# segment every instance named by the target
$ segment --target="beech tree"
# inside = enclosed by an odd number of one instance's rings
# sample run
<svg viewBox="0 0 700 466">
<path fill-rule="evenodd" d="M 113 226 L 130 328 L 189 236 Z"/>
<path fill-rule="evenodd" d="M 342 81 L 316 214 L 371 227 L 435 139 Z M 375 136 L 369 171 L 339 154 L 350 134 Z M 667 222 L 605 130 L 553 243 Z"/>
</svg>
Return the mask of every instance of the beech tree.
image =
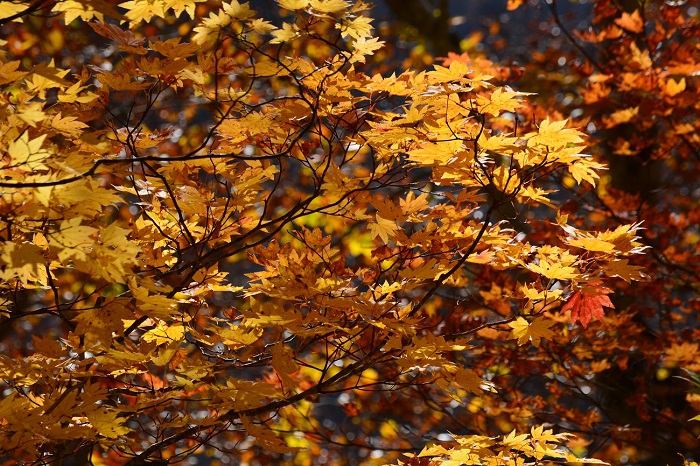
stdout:
<svg viewBox="0 0 700 466">
<path fill-rule="evenodd" d="M 466 464 L 505 465 L 621 462 L 621 458 L 645 459 L 640 443 L 656 433 L 627 421 L 633 414 L 648 423 L 666 416 L 677 427 L 677 412 L 664 406 L 649 411 L 650 383 L 618 400 L 603 385 L 635 383 L 650 370 L 697 370 L 695 253 L 698 245 L 692 198 L 678 206 L 674 195 L 629 193 L 606 173 L 606 153 L 637 158 L 651 144 L 649 159 L 697 164 L 697 66 L 692 60 L 698 34 L 679 20 L 680 6 L 651 5 L 660 16 L 597 1 L 597 23 L 608 32 L 584 36 L 621 57 L 602 68 L 577 41 L 570 53 L 585 52 L 576 83 L 586 106 L 571 107 L 525 74 L 519 82 L 501 67 L 473 54 L 455 54 L 426 69 L 386 70 L 387 53 L 373 31 L 369 4 L 339 0 L 278 0 L 275 15 L 253 10 L 249 3 L 198 0 L 54 1 L 0 1 L 0 139 L 1 343 L 0 451 L 6 464 L 172 464 L 187 458 L 206 464 Z M 698 438 L 688 414 L 676 450 L 691 460 Z M 661 235 L 670 222 L 683 223 L 682 239 Z M 650 365 L 632 379 L 625 374 L 638 360 Z M 655 126 L 653 144 L 635 131 Z M 598 128 L 589 146 L 590 121 Z"/>
</svg>

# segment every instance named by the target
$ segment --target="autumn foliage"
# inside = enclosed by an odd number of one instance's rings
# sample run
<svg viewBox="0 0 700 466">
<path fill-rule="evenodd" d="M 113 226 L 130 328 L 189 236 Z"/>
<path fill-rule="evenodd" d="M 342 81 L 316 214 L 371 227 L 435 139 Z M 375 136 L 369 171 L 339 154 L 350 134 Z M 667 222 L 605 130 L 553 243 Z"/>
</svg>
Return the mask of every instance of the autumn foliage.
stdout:
<svg viewBox="0 0 700 466">
<path fill-rule="evenodd" d="M 670 1 L 629 6 L 606 0 L 594 2 L 591 30 L 567 29 L 554 1 L 547 3 L 552 26 L 565 31 L 566 46 L 537 52 L 518 76 L 474 52 L 455 53 L 425 69 L 387 70 L 390 56 L 372 27 L 370 5 L 342 0 L 277 0 L 274 14 L 234 0 L 38 1 L 0 1 L 0 296 L 0 458 L 4 464 L 169 464 L 193 457 L 200 464 L 472 464 L 495 465 L 607 463 L 698 460 L 698 422 L 688 420 L 700 411 L 697 314 L 699 222 L 698 12 Z M 510 0 L 512 14 L 533 6 Z"/>
</svg>

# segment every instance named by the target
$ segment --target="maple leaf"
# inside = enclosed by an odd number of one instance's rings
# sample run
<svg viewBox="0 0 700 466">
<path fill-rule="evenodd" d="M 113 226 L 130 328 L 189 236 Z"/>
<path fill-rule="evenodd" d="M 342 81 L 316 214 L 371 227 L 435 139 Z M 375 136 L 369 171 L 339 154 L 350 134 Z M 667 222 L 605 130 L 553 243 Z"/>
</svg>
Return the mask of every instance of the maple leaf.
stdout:
<svg viewBox="0 0 700 466">
<path fill-rule="evenodd" d="M 195 14 L 196 4 L 206 0 L 166 0 L 165 9 L 172 9 L 175 13 L 176 18 L 179 18 L 183 11 L 186 12 L 189 17 L 193 19 L 195 18 Z"/>
<path fill-rule="evenodd" d="M 371 36 L 372 29 L 371 22 L 371 18 L 363 16 L 359 16 L 351 20 L 336 24 L 335 27 L 341 31 L 341 35 L 346 39 L 350 37 L 358 40 L 362 38 L 366 38 Z"/>
<path fill-rule="evenodd" d="M 294 24 L 287 23 L 283 23 L 282 29 L 278 29 L 272 32 L 273 38 L 269 43 L 276 44 L 287 42 L 299 36 L 299 31 L 298 27 Z M 203 39 L 197 40 L 195 35 L 195 42 L 202 43 Z M 196 30 L 200 28 L 195 28 Z"/>
<path fill-rule="evenodd" d="M 290 11 L 305 9 L 309 4 L 309 0 L 277 0 L 277 2 L 281 7 Z"/>
<path fill-rule="evenodd" d="M 95 19 L 103 23 L 105 15 L 112 18 L 121 18 L 113 9 L 112 5 L 102 0 L 64 0 L 55 4 L 53 8 L 54 12 L 64 12 L 64 20 L 67 25 L 79 18 L 86 22 Z"/>
<path fill-rule="evenodd" d="M 129 429 L 123 425 L 124 420 L 120 418 L 118 412 L 102 408 L 87 415 L 89 421 L 92 426 L 99 434 L 111 439 L 116 439 L 128 433 Z"/>
<path fill-rule="evenodd" d="M 27 72 L 20 71 L 16 71 L 20 64 L 20 60 L 18 60 L 0 64 L 0 85 L 5 84 L 16 81 L 21 78 L 27 74 Z"/>
<path fill-rule="evenodd" d="M 2 248 L 2 253 L 0 256 L 4 265 L 0 275 L 3 280 L 9 280 L 16 277 L 26 286 L 29 281 L 37 279 L 43 283 L 46 283 L 45 260 L 42 249 L 30 243 L 25 243 L 19 244 L 12 242 L 6 242 Z"/>
<path fill-rule="evenodd" d="M 649 277 L 643 271 L 645 267 L 629 264 L 629 259 L 618 259 L 607 262 L 600 267 L 607 276 L 614 277 L 618 277 L 629 283 L 634 280 L 643 280 Z"/>
<path fill-rule="evenodd" d="M 686 89 L 686 83 L 685 76 L 678 81 L 676 81 L 672 78 L 667 80 L 664 89 L 667 96 L 673 97 L 682 92 Z"/>
<path fill-rule="evenodd" d="M 389 236 L 392 235 L 399 229 L 395 221 L 389 220 L 380 216 L 381 215 L 375 215 L 376 222 L 369 225 L 370 230 L 375 237 L 379 236 L 385 244 L 389 244 Z"/>
<path fill-rule="evenodd" d="M 33 102 L 29 103 L 23 104 L 17 108 L 16 115 L 19 119 L 23 121 L 27 124 L 33 127 L 36 127 L 38 123 L 42 121 L 46 118 L 46 114 L 42 109 L 42 105 L 38 102 Z M 47 135 L 43 135 L 39 137 L 43 137 Z M 26 133 L 22 136 L 26 136 Z M 37 138 L 35 141 L 39 139 Z"/>
<path fill-rule="evenodd" d="M 310 4 L 312 9 L 317 12 L 326 13 L 330 13 L 337 14 L 345 11 L 350 5 L 346 0 L 310 0 Z"/>
<path fill-rule="evenodd" d="M 48 151 L 41 148 L 47 136 L 48 135 L 44 134 L 30 141 L 28 132 L 23 132 L 21 137 L 11 142 L 7 150 L 10 160 L 10 167 L 20 167 L 32 170 L 46 168 L 42 162 L 51 155 Z"/>
<path fill-rule="evenodd" d="M 522 106 L 522 101 L 518 98 L 530 94 L 526 93 L 513 91 L 507 88 L 499 87 L 494 91 L 490 97 L 478 97 L 477 101 L 480 106 L 479 111 L 485 114 L 490 114 L 494 116 L 498 116 L 504 112 L 512 112 L 514 111 Z"/>
<path fill-rule="evenodd" d="M 549 279 L 556 280 L 566 280 L 578 277 L 579 274 L 576 268 L 564 265 L 558 262 L 553 263 L 545 259 L 541 258 L 538 264 L 530 263 L 532 264 L 527 264 L 527 268 L 534 272 L 539 274 Z"/>
<path fill-rule="evenodd" d="M 0 19 L 9 18 L 28 9 L 27 5 L 17 3 L 9 1 L 0 1 Z M 21 17 L 15 20 L 17 21 L 21 21 Z"/>
<path fill-rule="evenodd" d="M 142 21 L 149 22 L 154 16 L 163 18 L 165 14 L 165 9 L 166 5 L 164 0 L 131 0 L 120 4 L 119 7 L 127 10 L 125 16 L 130 22 L 132 26 L 137 24 Z"/>
<path fill-rule="evenodd" d="M 352 43 L 353 53 L 350 59 L 351 62 L 356 62 L 365 63 L 367 56 L 373 55 L 375 51 L 381 49 L 384 45 L 385 41 L 380 41 L 379 38 L 372 38 L 368 39 L 363 36 Z"/>
<path fill-rule="evenodd" d="M 134 52 L 139 49 L 143 49 L 143 54 L 147 51 L 141 47 L 145 42 L 145 39 L 141 38 L 137 39 L 132 31 L 122 29 L 118 26 L 114 24 L 95 22 L 90 22 L 89 24 L 95 32 L 116 42 L 123 48 L 126 47 L 126 50 Z"/>
<path fill-rule="evenodd" d="M 467 80 L 466 75 L 472 71 L 467 65 L 467 64 L 460 61 L 454 60 L 446 67 L 438 65 L 434 65 L 434 71 L 429 72 L 428 75 L 437 83 L 448 83 L 454 81 Z"/>
<path fill-rule="evenodd" d="M 528 139 L 528 145 L 532 144 L 536 144 L 548 146 L 552 148 L 559 148 L 571 144 L 578 144 L 583 142 L 582 133 L 574 129 L 566 128 L 567 120 L 557 121 L 551 121 L 548 117 L 541 122 L 538 133 L 531 133 L 525 137 Z"/>
<path fill-rule="evenodd" d="M 443 366 L 443 372 L 447 374 L 447 378 L 449 379 L 463 389 L 471 393 L 478 394 L 476 395 L 483 393 L 483 387 L 486 386 L 483 379 L 476 374 L 473 370 L 452 365 Z"/>
<path fill-rule="evenodd" d="M 652 66 L 652 61 L 649 54 L 649 51 L 645 49 L 642 51 L 639 49 L 635 42 L 631 42 L 630 46 L 630 50 L 632 55 L 632 62 L 636 64 L 643 70 L 650 69 Z"/>
<path fill-rule="evenodd" d="M 186 330 L 184 326 L 180 325 L 168 325 L 161 320 L 156 327 L 146 332 L 142 337 L 145 341 L 154 342 L 158 345 L 181 341 L 184 337 Z"/>
<path fill-rule="evenodd" d="M 642 33 L 644 26 L 642 18 L 638 9 L 631 14 L 624 12 L 620 18 L 616 18 L 614 22 L 621 27 L 631 32 L 638 33 Z"/>
<path fill-rule="evenodd" d="M 576 291 L 562 308 L 562 312 L 571 311 L 571 323 L 575 323 L 579 320 L 585 329 L 592 319 L 604 320 L 604 307 L 613 308 L 614 310 L 614 305 L 606 294 L 610 293 L 610 290 L 600 287 L 587 287 L 585 291 Z"/>
<path fill-rule="evenodd" d="M 600 178 L 596 170 L 601 170 L 607 168 L 603 165 L 588 159 L 581 159 L 568 166 L 568 171 L 579 184 L 583 181 L 588 181 L 592 186 L 596 186 L 596 180 Z"/>
<path fill-rule="evenodd" d="M 611 114 L 609 118 L 604 118 L 604 120 L 609 128 L 610 127 L 628 122 L 638 115 L 639 106 L 631 108 L 623 109 L 615 112 Z"/>
<path fill-rule="evenodd" d="M 539 317 L 531 323 L 522 317 L 519 317 L 514 321 L 507 324 L 513 329 L 511 332 L 511 338 L 518 339 L 518 344 L 522 345 L 529 341 L 536 347 L 539 346 L 541 339 L 549 339 L 554 336 L 554 332 L 549 329 L 552 326 L 557 322 L 543 317 Z"/>
<path fill-rule="evenodd" d="M 63 134 L 70 137 L 77 137 L 81 135 L 84 129 L 88 127 L 88 125 L 82 122 L 76 117 L 62 117 L 60 112 L 47 122 L 50 127 Z"/>
</svg>

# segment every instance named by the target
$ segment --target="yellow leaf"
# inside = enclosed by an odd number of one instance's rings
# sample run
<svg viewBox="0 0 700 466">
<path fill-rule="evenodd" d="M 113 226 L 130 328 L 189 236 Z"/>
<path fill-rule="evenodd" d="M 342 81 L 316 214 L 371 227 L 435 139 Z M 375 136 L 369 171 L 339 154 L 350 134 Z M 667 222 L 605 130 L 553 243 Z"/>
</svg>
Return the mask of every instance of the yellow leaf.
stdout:
<svg viewBox="0 0 700 466">
<path fill-rule="evenodd" d="M 611 114 L 610 117 L 604 118 L 604 121 L 608 127 L 610 127 L 628 122 L 638 114 L 639 108 L 640 107 L 629 108 L 617 111 Z"/>
<path fill-rule="evenodd" d="M 231 18 L 239 20 L 245 20 L 255 15 L 255 11 L 251 10 L 248 2 L 244 3 L 241 3 L 236 0 L 231 0 L 230 4 L 224 3 L 222 6 L 224 10 Z"/>
<path fill-rule="evenodd" d="M 455 153 L 463 149 L 463 143 L 460 139 L 453 141 L 448 141 L 433 143 L 426 143 L 421 147 L 407 152 L 408 157 L 412 162 L 423 165 L 431 165 L 435 164 L 446 165 L 455 155 Z"/>
<path fill-rule="evenodd" d="M 638 64 L 641 69 L 644 70 L 651 68 L 652 62 L 647 49 L 640 51 L 635 42 L 630 42 L 630 49 L 632 56 L 632 62 Z"/>
<path fill-rule="evenodd" d="M 30 140 L 27 130 L 18 138 L 10 143 L 7 151 L 10 159 L 10 163 L 9 167 L 14 168 L 22 168 L 28 170 L 34 170 L 46 167 L 41 162 L 51 154 L 47 151 L 41 148 L 47 135 L 43 134 L 34 139 Z"/>
<path fill-rule="evenodd" d="M 126 17 L 131 23 L 133 25 L 140 23 L 141 21 L 150 22 L 154 16 L 164 18 L 165 16 L 165 2 L 162 0 L 134 0 L 120 3 L 119 7 L 127 10 Z"/>
<path fill-rule="evenodd" d="M 588 181 L 594 187 L 599 176 L 595 171 L 597 170 L 605 169 L 605 166 L 602 165 L 589 159 L 581 159 L 568 166 L 568 171 L 579 184 L 583 181 Z"/>
<path fill-rule="evenodd" d="M 165 9 L 172 9 L 174 12 L 176 17 L 179 18 L 183 11 L 186 12 L 189 17 L 193 19 L 195 18 L 196 3 L 200 3 L 206 0 L 166 0 Z"/>
<path fill-rule="evenodd" d="M 19 278 L 20 282 L 25 286 L 31 281 L 37 280 L 45 285 L 47 278 L 46 265 L 47 261 L 44 257 L 42 249 L 28 242 L 18 244 L 14 242 L 5 242 L 2 248 L 2 253 L 0 256 L 5 269 L 0 271 L 0 276 L 3 281 L 8 281 L 15 277 Z"/>
<path fill-rule="evenodd" d="M 331 13 L 335 14 L 343 12 L 349 7 L 349 3 L 344 0 L 310 0 L 310 4 L 312 9 L 316 12 L 325 13 Z"/>
<path fill-rule="evenodd" d="M 502 445 L 510 447 L 516 449 L 521 449 L 529 443 L 529 434 L 516 435 L 516 430 L 514 429 L 511 433 L 503 438 Z"/>
<path fill-rule="evenodd" d="M 398 426 L 397 422 L 392 419 L 388 419 L 381 424 L 379 428 L 379 432 L 382 437 L 386 439 L 391 439 L 395 438 L 399 435 Z"/>
<path fill-rule="evenodd" d="M 612 277 L 619 277 L 629 283 L 633 280 L 643 280 L 649 276 L 642 272 L 644 268 L 640 266 L 631 265 L 627 259 L 617 259 L 619 260 L 609 261 L 601 267 L 605 275 Z"/>
<path fill-rule="evenodd" d="M 389 236 L 396 232 L 398 229 L 396 222 L 391 220 L 388 220 L 376 214 L 376 222 L 369 225 L 370 230 L 374 237 L 379 236 L 385 244 L 389 244 Z"/>
<path fill-rule="evenodd" d="M 546 259 L 540 258 L 539 260 L 539 264 L 527 264 L 527 268 L 534 272 L 539 274 L 549 279 L 556 280 L 565 280 L 578 277 L 580 275 L 575 268 L 562 265 L 563 264 L 557 262 L 553 263 L 548 262 Z"/>
<path fill-rule="evenodd" d="M 504 166 L 499 166 L 493 173 L 493 184 L 497 189 L 505 194 L 509 194 L 516 190 L 520 184 L 520 180 L 517 174 L 514 170 L 510 170 Z"/>
<path fill-rule="evenodd" d="M 284 22 L 282 29 L 278 29 L 272 32 L 273 38 L 269 43 L 276 44 L 288 42 L 295 38 L 299 35 L 299 31 L 296 25 Z"/>
<path fill-rule="evenodd" d="M 112 439 L 120 438 L 130 432 L 128 428 L 123 425 L 123 420 L 119 418 L 117 412 L 105 409 L 100 409 L 97 411 L 86 414 L 90 423 L 97 433 L 105 437 Z"/>
<path fill-rule="evenodd" d="M 305 9 L 309 4 L 309 0 L 277 0 L 277 3 L 283 8 L 291 11 Z"/>
<path fill-rule="evenodd" d="M 615 249 L 615 245 L 609 242 L 596 238 L 588 238 L 579 238 L 567 240 L 567 243 L 573 246 L 578 247 L 584 249 L 588 251 L 597 252 L 610 252 Z"/>
<path fill-rule="evenodd" d="M 508 88 L 499 87 L 494 91 L 490 97 L 478 97 L 477 102 L 479 106 L 479 112 L 485 114 L 490 114 L 497 117 L 504 112 L 512 112 L 521 107 L 522 103 L 518 98 L 522 96 L 529 95 L 528 93 L 518 92 L 513 91 Z"/>
<path fill-rule="evenodd" d="M 19 60 L 6 63 L 0 64 L 0 85 L 14 82 L 18 80 L 27 74 L 27 72 L 20 71 L 16 71 L 20 64 Z M 0 5 L 0 9 L 2 8 L 2 4 L 10 2 L 2 2 Z M 0 12 L 0 19 L 2 18 L 2 14 Z"/>
<path fill-rule="evenodd" d="M 548 206 L 552 208 L 556 208 L 546 196 L 545 195 L 556 191 L 550 190 L 544 190 L 540 188 L 531 186 L 523 186 L 517 196 L 524 198 L 528 198 L 535 202 L 537 202 Z"/>
<path fill-rule="evenodd" d="M 78 82 L 66 89 L 59 92 L 58 98 L 59 102 L 69 102 L 88 103 L 100 97 L 96 94 L 91 92 L 86 92 L 81 95 L 79 94 L 88 88 L 85 86 L 80 86 L 80 83 Z"/>
<path fill-rule="evenodd" d="M 19 106 L 16 112 L 16 116 L 21 120 L 33 127 L 36 127 L 38 123 L 45 119 L 46 115 L 42 109 L 41 103 L 37 102 L 33 102 L 25 104 Z"/>
<path fill-rule="evenodd" d="M 29 6 L 25 4 L 16 3 L 11 1 L 0 1 L 0 19 L 8 18 L 27 10 Z M 22 18 L 20 17 L 14 21 L 22 22 Z M 2 76 L 1 72 L 0 76 Z"/>
<path fill-rule="evenodd" d="M 53 8 L 54 12 L 64 12 L 64 20 L 67 25 L 79 18 L 86 22 L 95 19 L 104 23 L 104 16 L 115 17 L 119 16 L 113 10 L 112 6 L 103 1 L 89 0 L 65 0 L 57 2 Z"/>
<path fill-rule="evenodd" d="M 561 290 L 544 290 L 540 291 L 534 288 L 531 288 L 524 284 L 519 287 L 520 291 L 528 300 L 535 301 L 539 301 L 547 299 L 550 302 L 559 297 L 564 292 Z"/>
<path fill-rule="evenodd" d="M 88 125 L 78 120 L 78 117 L 62 117 L 60 112 L 47 122 L 49 127 L 69 137 L 75 138 L 81 135 L 84 129 L 88 127 Z"/>
<path fill-rule="evenodd" d="M 514 321 L 507 324 L 514 330 L 511 331 L 510 338 L 514 339 L 518 339 L 518 345 L 522 345 L 530 341 L 536 347 L 538 347 L 542 338 L 548 339 L 554 336 L 554 332 L 548 329 L 556 323 L 555 321 L 540 317 L 531 323 L 522 317 L 519 317 Z"/>
<path fill-rule="evenodd" d="M 185 328 L 183 325 L 168 325 L 164 322 L 160 321 L 155 328 L 148 331 L 142 336 L 143 340 L 156 343 L 156 345 L 161 345 L 166 343 L 179 342 L 184 338 Z"/>
<path fill-rule="evenodd" d="M 525 137 L 528 139 L 528 146 L 537 145 L 544 145 L 553 148 L 558 148 L 566 146 L 569 144 L 578 144 L 583 142 L 582 133 L 574 129 L 569 128 L 565 128 L 567 120 L 551 122 L 548 116 L 540 125 L 538 133 L 531 133 Z"/>
<path fill-rule="evenodd" d="M 50 63 L 43 62 L 34 67 L 27 84 L 28 89 L 39 93 L 40 97 L 44 99 L 44 92 L 48 89 L 57 88 L 62 89 L 68 87 L 71 83 L 65 80 L 64 78 L 69 72 L 69 70 L 65 70 L 55 67 L 54 59 Z"/>
<path fill-rule="evenodd" d="M 162 295 L 149 295 L 148 290 L 137 285 L 133 278 L 129 280 L 129 287 L 133 295 L 137 302 L 137 309 L 140 314 L 155 318 L 167 320 L 177 314 L 177 301 Z"/>
<path fill-rule="evenodd" d="M 341 31 L 341 35 L 346 39 L 351 37 L 358 40 L 362 38 L 366 38 L 370 37 L 372 33 L 371 18 L 363 16 L 359 16 L 349 21 L 344 21 L 341 23 L 337 23 L 335 27 Z"/>
<path fill-rule="evenodd" d="M 483 150 L 497 152 L 495 153 L 511 152 L 519 148 L 516 145 L 517 138 L 513 137 L 507 137 L 502 134 L 492 136 L 484 132 L 479 139 L 478 143 L 480 148 Z"/>
<path fill-rule="evenodd" d="M 434 71 L 429 72 L 428 75 L 435 83 L 448 83 L 454 81 L 468 80 L 467 76 L 471 71 L 466 64 L 457 60 L 455 60 L 450 63 L 449 68 L 438 65 L 434 65 Z"/>
<path fill-rule="evenodd" d="M 672 97 L 682 92 L 686 89 L 686 81 L 684 77 L 678 82 L 671 78 L 667 80 L 664 88 L 666 95 Z"/>
<path fill-rule="evenodd" d="M 221 337 L 223 343 L 235 349 L 251 345 L 257 341 L 261 335 L 262 332 L 258 330 L 251 330 L 239 327 L 241 326 L 230 325 L 229 329 L 221 328 L 209 328 L 213 333 Z"/>
<path fill-rule="evenodd" d="M 355 41 L 352 45 L 354 52 L 349 62 L 356 62 L 365 63 L 365 57 L 373 55 L 375 51 L 380 49 L 384 46 L 384 42 L 379 40 L 378 38 L 373 38 L 369 39 L 362 37 Z"/>
</svg>

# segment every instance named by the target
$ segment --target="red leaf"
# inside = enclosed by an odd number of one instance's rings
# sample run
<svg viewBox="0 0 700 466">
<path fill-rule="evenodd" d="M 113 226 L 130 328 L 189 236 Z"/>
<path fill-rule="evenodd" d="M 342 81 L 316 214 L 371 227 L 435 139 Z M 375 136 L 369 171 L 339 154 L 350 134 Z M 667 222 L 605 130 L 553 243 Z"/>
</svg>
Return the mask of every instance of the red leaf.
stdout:
<svg viewBox="0 0 700 466">
<path fill-rule="evenodd" d="M 604 316 L 603 307 L 615 308 L 608 296 L 602 293 L 609 293 L 610 291 L 604 288 L 589 288 L 592 292 L 575 292 L 565 305 L 562 308 L 562 312 L 571 311 L 571 318 L 572 324 L 579 320 L 585 329 L 593 317 L 601 321 Z"/>
</svg>

